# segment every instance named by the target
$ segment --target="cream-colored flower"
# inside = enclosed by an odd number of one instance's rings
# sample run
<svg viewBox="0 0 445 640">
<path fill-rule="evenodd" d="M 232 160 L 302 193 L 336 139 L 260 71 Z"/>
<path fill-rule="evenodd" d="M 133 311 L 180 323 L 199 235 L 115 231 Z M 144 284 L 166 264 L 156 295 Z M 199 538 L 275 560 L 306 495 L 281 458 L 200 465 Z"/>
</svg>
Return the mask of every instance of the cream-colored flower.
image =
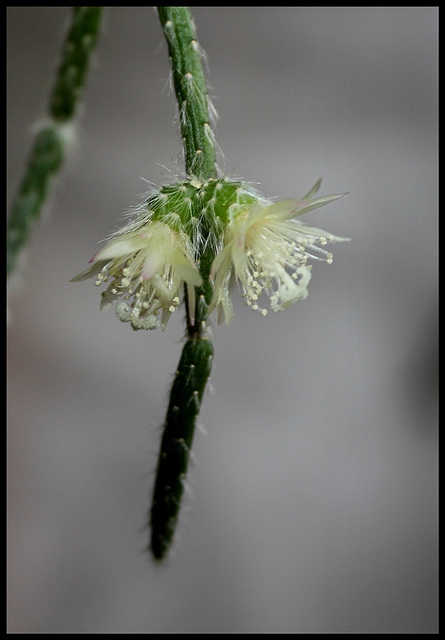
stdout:
<svg viewBox="0 0 445 640">
<path fill-rule="evenodd" d="M 108 284 L 106 291 L 102 293 L 101 310 L 109 308 L 114 302 L 118 302 L 116 309 L 117 314 L 122 321 L 131 323 L 133 329 L 153 329 L 159 326 L 164 329 L 171 314 L 180 303 L 184 285 L 187 286 L 190 308 L 195 309 L 195 287 L 201 286 L 202 280 L 194 260 L 191 242 L 186 234 L 174 230 L 165 223 L 158 221 L 149 221 L 136 228 L 132 225 L 126 228 L 93 256 L 91 267 L 71 280 L 77 281 L 96 276 L 96 285 Z"/>
<path fill-rule="evenodd" d="M 328 243 L 348 240 L 296 221 L 302 214 L 332 202 L 346 194 L 332 195 L 311 199 L 318 189 L 321 181 L 318 181 L 312 190 L 301 200 L 285 200 L 274 203 L 259 199 L 252 205 L 244 208 L 238 206 L 229 212 L 229 221 L 224 232 L 223 247 L 214 260 L 211 271 L 211 276 L 214 282 L 214 294 L 210 310 L 217 308 L 219 321 L 223 319 L 229 324 L 234 316 L 229 291 L 229 284 L 232 272 L 240 285 L 248 305 L 266 315 L 267 310 L 260 306 L 260 297 L 264 292 L 269 296 L 271 309 L 275 311 L 283 310 L 298 300 L 306 298 L 308 294 L 308 286 L 311 276 L 311 267 L 308 263 L 309 259 L 323 260 L 332 263 L 332 254 L 322 248 Z"/>
</svg>

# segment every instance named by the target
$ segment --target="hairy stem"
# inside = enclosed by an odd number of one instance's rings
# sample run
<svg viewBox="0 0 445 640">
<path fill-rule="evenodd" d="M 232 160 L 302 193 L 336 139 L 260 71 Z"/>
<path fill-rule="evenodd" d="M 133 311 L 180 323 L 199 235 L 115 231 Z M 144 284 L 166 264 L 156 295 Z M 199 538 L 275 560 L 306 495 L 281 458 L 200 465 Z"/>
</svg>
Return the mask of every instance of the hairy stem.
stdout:
<svg viewBox="0 0 445 640">
<path fill-rule="evenodd" d="M 209 115 L 209 102 L 199 47 L 191 15 L 187 7 L 157 7 L 160 21 L 167 40 L 175 91 L 178 103 L 185 156 L 185 164 L 187 176 L 193 176 L 200 180 L 205 180 L 217 176 L 215 148 Z"/>
<path fill-rule="evenodd" d="M 208 306 L 212 296 L 213 288 L 210 279 L 210 268 L 215 255 L 210 243 L 203 243 L 205 248 L 199 258 L 199 268 L 203 283 L 196 291 L 196 303 L 194 311 L 189 305 L 190 297 L 185 293 L 187 337 L 172 387 L 159 454 L 150 518 L 151 535 L 150 549 L 155 559 L 160 560 L 166 557 L 173 540 L 181 503 L 194 433 L 203 395 L 211 370 L 213 355 L 213 347 L 207 335 Z M 181 129 L 184 147 L 186 171 L 189 178 L 205 182 L 217 177 L 213 136 L 210 126 L 207 93 L 198 45 L 190 13 L 186 7 L 157 7 L 159 16 L 168 44 L 174 83 L 181 119 Z M 207 233 L 203 222 L 203 234 Z"/>
</svg>

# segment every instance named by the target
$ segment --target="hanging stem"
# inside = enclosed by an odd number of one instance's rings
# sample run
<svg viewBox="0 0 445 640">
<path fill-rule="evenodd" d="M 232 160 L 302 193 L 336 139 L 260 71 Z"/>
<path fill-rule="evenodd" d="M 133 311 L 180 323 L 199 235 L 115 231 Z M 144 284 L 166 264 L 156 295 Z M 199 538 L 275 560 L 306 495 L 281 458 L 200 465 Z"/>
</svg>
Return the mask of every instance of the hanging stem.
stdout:
<svg viewBox="0 0 445 640">
<path fill-rule="evenodd" d="M 166 557 L 173 540 L 182 498 L 193 437 L 205 387 L 211 371 L 213 356 L 213 347 L 207 335 L 208 306 L 212 296 L 213 288 L 210 279 L 210 268 L 214 257 L 214 249 L 204 242 L 205 249 L 199 259 L 199 266 L 203 283 L 196 291 L 196 305 L 194 311 L 189 308 L 190 298 L 185 291 L 187 326 L 187 337 L 172 387 L 160 449 L 150 516 L 151 535 L 150 549 L 155 559 L 160 560 Z M 213 135 L 210 125 L 207 92 L 199 49 L 190 13 L 186 7 L 157 7 L 159 16 L 168 44 L 175 90 L 179 108 L 185 158 L 186 172 L 189 178 L 203 182 L 214 179 L 217 175 Z M 204 219 L 202 232 L 206 234 Z"/>
<path fill-rule="evenodd" d="M 19 254 L 26 245 L 48 195 L 53 180 L 62 167 L 66 148 L 69 138 L 67 126 L 74 119 L 78 104 L 82 96 L 93 51 L 98 37 L 103 7 L 72 7 L 72 22 L 63 46 L 62 57 L 48 105 L 48 121 L 36 136 L 25 173 L 12 203 L 7 230 L 7 275 L 11 274 L 15 268 Z"/>
</svg>

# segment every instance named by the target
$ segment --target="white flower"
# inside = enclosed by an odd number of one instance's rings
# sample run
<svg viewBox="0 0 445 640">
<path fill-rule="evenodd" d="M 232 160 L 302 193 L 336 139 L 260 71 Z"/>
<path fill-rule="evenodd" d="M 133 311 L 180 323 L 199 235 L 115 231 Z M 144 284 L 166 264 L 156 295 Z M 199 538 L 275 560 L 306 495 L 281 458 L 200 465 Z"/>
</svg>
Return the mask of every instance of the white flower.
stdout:
<svg viewBox="0 0 445 640">
<path fill-rule="evenodd" d="M 229 221 L 224 232 L 223 247 L 213 262 L 211 276 L 214 282 L 214 294 L 209 310 L 217 308 L 219 321 L 223 319 L 229 324 L 234 316 L 229 291 L 229 284 L 232 272 L 239 283 L 248 305 L 266 315 L 267 310 L 259 306 L 259 298 L 264 291 L 269 297 L 271 309 L 275 311 L 283 310 L 298 300 L 306 298 L 308 294 L 307 288 L 311 277 L 311 265 L 307 264 L 309 259 L 319 259 L 332 263 L 332 255 L 322 247 L 328 243 L 348 240 L 296 221 L 296 218 L 307 212 L 332 202 L 346 194 L 332 195 L 311 199 L 318 189 L 322 181 L 318 181 L 312 190 L 301 200 L 285 200 L 274 203 L 259 199 L 252 205 L 243 208 L 238 205 L 229 211 Z"/>
<path fill-rule="evenodd" d="M 133 329 L 153 329 L 159 326 L 164 329 L 171 314 L 180 303 L 184 284 L 187 286 L 190 308 L 195 309 L 195 287 L 201 286 L 202 280 L 194 260 L 191 242 L 185 233 L 173 230 L 169 225 L 159 221 L 147 221 L 136 228 L 131 224 L 93 256 L 94 265 L 71 280 L 76 282 L 96 275 L 96 286 L 109 282 L 108 287 L 102 294 L 101 311 L 109 308 L 115 301 L 119 301 L 115 311 L 122 321 L 131 323 Z"/>
</svg>

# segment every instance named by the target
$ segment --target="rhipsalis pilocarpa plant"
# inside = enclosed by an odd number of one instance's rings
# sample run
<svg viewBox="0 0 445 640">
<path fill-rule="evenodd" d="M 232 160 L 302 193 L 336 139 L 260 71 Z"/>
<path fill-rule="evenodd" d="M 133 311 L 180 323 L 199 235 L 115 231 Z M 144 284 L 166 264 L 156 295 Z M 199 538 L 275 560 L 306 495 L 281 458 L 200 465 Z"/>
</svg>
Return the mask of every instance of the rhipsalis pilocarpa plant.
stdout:
<svg viewBox="0 0 445 640">
<path fill-rule="evenodd" d="M 346 240 L 297 221 L 302 214 L 332 202 L 345 194 L 316 197 L 321 180 L 300 200 L 272 201 L 261 196 L 249 184 L 220 175 L 217 167 L 211 109 L 201 62 L 201 54 L 190 13 L 186 7 L 158 7 L 158 15 L 167 41 L 175 92 L 177 97 L 185 163 L 185 178 L 150 192 L 129 223 L 110 238 L 108 243 L 93 256 L 91 266 L 72 280 L 94 277 L 97 285 L 107 287 L 102 294 L 101 308 L 105 309 L 115 303 L 118 317 L 136 330 L 160 327 L 164 330 L 171 315 L 184 302 L 186 317 L 186 340 L 172 387 L 160 450 L 150 516 L 150 549 L 156 559 L 165 559 L 174 537 L 196 422 L 212 364 L 213 350 L 208 331 L 209 317 L 215 310 L 219 321 L 232 322 L 231 284 L 238 282 L 247 305 L 265 315 L 268 311 L 265 301 L 276 312 L 306 297 L 311 276 L 311 259 L 332 262 L 332 255 L 324 248 L 327 243 Z"/>
</svg>

